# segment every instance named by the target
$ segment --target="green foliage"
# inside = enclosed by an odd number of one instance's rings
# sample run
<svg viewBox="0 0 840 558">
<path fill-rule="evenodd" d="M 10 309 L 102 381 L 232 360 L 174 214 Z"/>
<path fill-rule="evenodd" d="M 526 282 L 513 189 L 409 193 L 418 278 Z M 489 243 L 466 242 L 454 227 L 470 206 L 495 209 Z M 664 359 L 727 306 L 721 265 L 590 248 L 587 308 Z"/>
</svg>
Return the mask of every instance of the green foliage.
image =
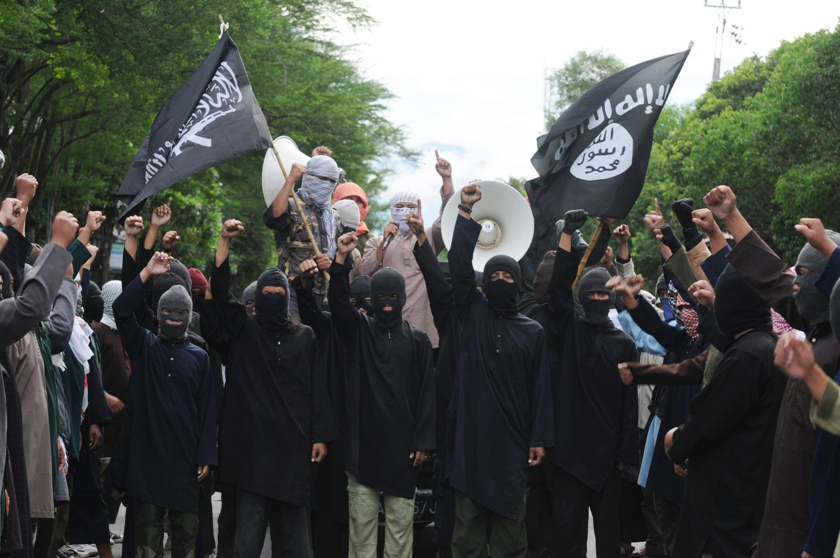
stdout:
<svg viewBox="0 0 840 558">
<path fill-rule="evenodd" d="M 591 51 L 583 50 L 574 55 L 548 78 L 552 89 L 553 96 L 556 95 L 554 104 L 545 116 L 547 131 L 563 111 L 591 87 L 609 76 L 625 68 L 624 63 L 614 55 L 599 50 Z"/>
<path fill-rule="evenodd" d="M 13 194 L 15 176 L 25 171 L 36 175 L 40 184 L 26 230 L 33 240 L 43 241 L 48 223 L 55 212 L 64 208 L 82 217 L 87 209 L 103 209 L 112 222 L 119 212 L 114 196 L 157 111 L 211 51 L 218 37 L 218 3 L 202 0 L 167 2 L 92 0 L 61 2 L 57 0 L 32 0 L 0 4 L 0 84 L 0 148 L 8 158 L 0 182 L 3 195 Z M 379 162 L 388 157 L 416 157 L 405 147 L 405 131 L 386 120 L 384 103 L 393 96 L 382 84 L 366 79 L 344 49 L 331 41 L 338 20 L 360 28 L 374 23 L 364 10 L 348 0 L 230 0 L 223 7 L 252 82 L 253 88 L 274 135 L 291 135 L 306 154 L 319 145 L 328 145 L 350 178 L 373 196 L 384 188 Z M 242 288 L 275 260 L 272 233 L 262 225 L 263 202 L 260 182 L 261 154 L 240 158 L 183 181 L 146 205 L 145 218 L 150 207 L 173 197 L 173 225 L 183 238 L 175 253 L 188 264 L 203 268 L 211 258 L 222 218 L 238 217 L 246 223 L 246 235 L 233 247 L 234 289 Z M 94 239 L 106 249 L 110 239 L 110 226 Z"/>
</svg>

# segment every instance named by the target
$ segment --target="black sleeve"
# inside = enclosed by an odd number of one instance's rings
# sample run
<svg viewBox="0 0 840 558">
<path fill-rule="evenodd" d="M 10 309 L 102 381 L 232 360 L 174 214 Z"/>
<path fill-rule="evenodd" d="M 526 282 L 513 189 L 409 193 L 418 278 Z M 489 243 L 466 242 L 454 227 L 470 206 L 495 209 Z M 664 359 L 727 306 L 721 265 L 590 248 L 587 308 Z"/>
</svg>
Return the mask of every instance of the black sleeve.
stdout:
<svg viewBox="0 0 840 558">
<path fill-rule="evenodd" d="M 562 322 L 574 315 L 575 309 L 573 287 L 581 257 L 562 249 L 557 249 L 553 272 L 549 284 L 549 293 L 553 316 Z"/>
<path fill-rule="evenodd" d="M 286 211 L 278 217 L 274 217 L 272 205 L 269 205 L 263 215 L 263 222 L 268 228 L 277 231 L 283 231 L 288 229 L 291 224 L 290 211 L 291 205 L 287 207 Z"/>
<path fill-rule="evenodd" d="M 450 318 L 453 307 L 453 289 L 447 280 L 433 251 L 428 240 L 421 246 L 416 243 L 413 251 L 414 255 L 425 281 L 430 306 L 435 326 L 442 338 L 450 323 Z"/>
<path fill-rule="evenodd" d="M 90 372 L 86 377 L 88 390 L 88 406 L 85 415 L 89 417 L 91 424 L 105 425 L 112 423 L 112 418 L 108 408 L 102 383 L 101 374 L 101 361 L 95 356 L 89 360 L 93 367 Z M 91 344 L 98 343 L 95 332 L 91 338 Z M 94 351 L 95 355 L 101 354 L 101 351 Z"/>
<path fill-rule="evenodd" d="M 637 296 L 637 308 L 627 311 L 641 329 L 652 336 L 666 349 L 672 352 L 679 352 L 686 341 L 690 340 L 690 336 L 685 331 L 678 328 L 667 325 L 660 319 L 658 314 L 652 305 L 643 297 Z"/>
<path fill-rule="evenodd" d="M 449 253 L 449 260 L 453 291 L 458 312 L 463 316 L 467 314 L 473 306 L 479 302 L 482 296 L 477 289 L 474 270 L 472 262 L 476 244 L 481 230 L 481 225 L 471 219 L 467 219 L 458 214 Z"/>
<path fill-rule="evenodd" d="M 222 327 L 232 340 L 238 336 L 247 319 L 246 309 L 244 305 L 238 301 L 230 291 L 230 267 L 228 258 L 218 267 L 214 264 L 211 273 L 211 291 L 213 303 L 219 320 Z"/>
<path fill-rule="evenodd" d="M 22 284 L 25 273 L 25 268 L 32 246 L 20 232 L 13 227 L 5 227 L 4 231 L 8 238 L 5 248 L 0 253 L 0 259 L 8 268 L 12 276 L 14 291 L 18 292 Z"/>
<path fill-rule="evenodd" d="M 351 267 L 339 264 L 333 261 L 329 271 L 331 278 L 328 293 L 328 300 L 337 333 L 343 342 L 352 342 L 358 334 L 359 326 L 362 315 L 350 302 L 349 289 L 349 275 Z"/>
<path fill-rule="evenodd" d="M 331 319 L 324 311 L 320 310 L 311 290 L 315 283 L 310 279 L 307 286 L 303 285 L 299 274 L 291 282 L 290 286 L 295 290 L 297 297 L 298 309 L 302 323 L 313 329 L 319 341 L 325 340 L 330 335 L 331 325 Z"/>
</svg>

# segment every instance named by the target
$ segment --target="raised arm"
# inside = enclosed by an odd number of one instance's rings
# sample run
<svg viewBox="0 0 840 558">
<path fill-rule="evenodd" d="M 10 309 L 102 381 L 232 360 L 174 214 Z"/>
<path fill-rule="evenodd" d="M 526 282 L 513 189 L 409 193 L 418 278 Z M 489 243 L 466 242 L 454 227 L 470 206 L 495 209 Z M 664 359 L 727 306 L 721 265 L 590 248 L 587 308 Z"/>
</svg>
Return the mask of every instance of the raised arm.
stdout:
<svg viewBox="0 0 840 558">
<path fill-rule="evenodd" d="M 573 291 L 573 286 L 581 256 L 572 251 L 572 234 L 586 223 L 589 215 L 583 210 L 571 210 L 564 215 L 564 226 L 560 238 L 552 275 L 549 284 L 549 294 L 551 302 L 552 312 L 557 319 L 562 319 L 571 315 L 575 307 Z"/>
<path fill-rule="evenodd" d="M 150 225 L 144 239 L 143 248 L 148 251 L 154 250 L 160 228 L 167 224 L 170 220 L 172 215 L 171 207 L 172 198 L 169 198 L 166 204 L 159 206 L 153 210 L 150 221 Z"/>
<path fill-rule="evenodd" d="M 417 239 L 413 252 L 416 261 L 423 275 L 426 286 L 430 306 L 436 329 L 443 335 L 450 323 L 453 298 L 453 291 L 443 272 L 437 259 L 424 229 L 420 204 L 418 200 L 418 211 L 407 216 L 407 222 Z"/>
<path fill-rule="evenodd" d="M 49 317 L 44 324 L 50 340 L 52 354 L 59 354 L 66 348 L 75 324 L 76 286 L 71 277 L 65 276 L 67 280 L 62 282 L 56 297 Z"/>
<path fill-rule="evenodd" d="M 57 214 L 53 222 L 51 231 L 52 235 L 51 242 L 44 249 L 31 272 L 27 274 L 15 297 L 0 302 L 0 346 L 5 347 L 16 341 L 48 316 L 57 293 L 70 267 L 72 256 L 66 249 L 74 240 L 78 224 L 76 220 L 71 214 L 62 211 Z"/>
<path fill-rule="evenodd" d="M 350 302 L 349 274 L 352 268 L 347 262 L 347 257 L 358 244 L 356 234 L 351 232 L 341 236 L 337 240 L 337 246 L 336 257 L 329 270 L 331 278 L 328 294 L 328 300 L 337 333 L 343 341 L 348 342 L 354 340 L 357 334 L 362 315 Z"/>
<path fill-rule="evenodd" d="M 136 260 L 137 256 L 138 240 L 138 236 L 142 231 L 144 226 L 142 216 L 138 215 L 133 215 L 126 218 L 123 226 L 126 234 L 126 238 L 124 246 L 124 251 L 130 255 L 132 259 Z"/>
<path fill-rule="evenodd" d="M 330 335 L 331 319 L 325 312 L 319 309 L 311 289 L 313 285 L 312 278 L 314 274 L 318 272 L 319 267 L 315 259 L 307 259 L 299 265 L 299 274 L 291 281 L 290 285 L 295 291 L 297 295 L 298 306 L 301 322 L 310 327 L 314 330 L 319 341 Z M 324 258 L 329 258 L 324 254 L 320 254 Z"/>
<path fill-rule="evenodd" d="M 271 216 L 277 218 L 286 213 L 288 206 L 288 202 L 293 190 L 294 185 L 306 172 L 304 166 L 297 163 L 294 163 L 288 173 L 286 181 L 278 194 L 273 201 L 271 207 Z"/>
<path fill-rule="evenodd" d="M 149 282 L 152 277 L 166 273 L 169 269 L 169 261 L 173 258 L 159 251 L 153 257 L 148 264 L 140 273 L 122 292 L 113 303 L 114 318 L 124 347 L 130 358 L 137 358 L 142 352 L 147 335 L 152 335 L 148 331 L 141 327 L 135 316 L 135 311 L 137 307 L 145 303 L 145 299 L 149 289 Z"/>
<path fill-rule="evenodd" d="M 456 222 L 449 254 L 449 260 L 453 291 L 457 308 L 463 315 L 482 299 L 477 289 L 472 261 L 477 241 L 482 227 L 470 217 L 472 206 L 481 199 L 481 190 L 478 184 L 470 184 L 461 189 L 460 205 L 466 209 L 460 209 Z"/>
<path fill-rule="evenodd" d="M 443 250 L 444 246 L 441 229 L 441 221 L 443 212 L 447 204 L 454 192 L 451 164 L 446 160 L 440 157 L 436 148 L 435 153 L 437 161 L 435 169 L 442 178 L 443 184 L 440 190 L 441 200 L 441 204 L 439 214 L 432 224 L 428 229 L 426 233 L 432 245 L 432 249 L 436 256 Z"/>
<path fill-rule="evenodd" d="M 222 328 L 226 330 L 231 337 L 235 337 L 239 332 L 247 317 L 247 312 L 245 306 L 237 300 L 230 290 L 230 276 L 229 253 L 231 241 L 245 230 L 240 220 L 231 219 L 224 222 L 215 255 L 214 266 L 211 272 L 210 286 L 213 303 L 218 314 Z"/>
<path fill-rule="evenodd" d="M 35 194 L 38 186 L 38 182 L 35 176 L 25 173 L 18 176 L 15 181 L 16 191 L 16 199 L 21 202 L 21 218 L 11 225 L 25 238 L 26 232 L 26 219 L 28 215 L 29 205 Z"/>
<path fill-rule="evenodd" d="M 659 365 L 643 364 L 632 362 L 618 364 L 624 385 L 637 384 L 672 385 L 701 385 L 708 356 L 708 349 L 696 357 L 675 364 Z"/>
</svg>

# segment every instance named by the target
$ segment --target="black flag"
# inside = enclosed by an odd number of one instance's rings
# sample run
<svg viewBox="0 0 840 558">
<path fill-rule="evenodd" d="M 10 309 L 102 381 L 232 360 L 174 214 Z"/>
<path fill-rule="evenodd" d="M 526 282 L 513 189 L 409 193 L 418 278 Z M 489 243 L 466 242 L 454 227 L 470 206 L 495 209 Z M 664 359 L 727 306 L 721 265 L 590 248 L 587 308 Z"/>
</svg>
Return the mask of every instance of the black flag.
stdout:
<svg viewBox="0 0 840 558">
<path fill-rule="evenodd" d="M 244 154 L 269 148 L 272 143 L 266 120 L 254 96 L 244 65 L 234 42 L 227 32 L 222 38 L 204 62 L 162 107 L 128 171 L 117 194 L 118 199 L 129 205 L 120 217 L 120 222 L 129 214 L 136 213 L 147 198 L 201 171 Z"/>
<path fill-rule="evenodd" d="M 644 182 L 652 146 L 654 126 L 690 50 L 642 62 L 612 75 L 589 89 L 562 114 L 547 134 L 538 139 L 538 149 L 531 160 L 540 177 L 533 182 L 528 192 L 538 231 L 551 226 L 570 209 L 585 209 L 591 215 L 621 219 L 626 217 L 640 194 Z"/>
</svg>

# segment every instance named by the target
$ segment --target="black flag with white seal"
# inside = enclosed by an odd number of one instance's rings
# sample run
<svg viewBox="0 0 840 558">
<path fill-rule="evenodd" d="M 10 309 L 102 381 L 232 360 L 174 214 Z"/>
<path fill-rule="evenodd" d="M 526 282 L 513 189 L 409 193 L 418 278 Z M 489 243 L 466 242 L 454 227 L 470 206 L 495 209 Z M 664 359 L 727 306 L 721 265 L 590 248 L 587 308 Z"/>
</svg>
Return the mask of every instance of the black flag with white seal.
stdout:
<svg viewBox="0 0 840 558">
<path fill-rule="evenodd" d="M 644 182 L 653 141 L 654 127 L 690 50 L 643 62 L 612 75 L 589 89 L 560 116 L 548 133 L 538 139 L 538 149 L 531 161 L 540 176 L 531 183 L 528 193 L 535 220 L 535 234 L 552 226 L 570 209 L 585 209 L 590 215 L 621 219 L 626 217 L 640 194 Z"/>
<path fill-rule="evenodd" d="M 138 212 L 147 198 L 199 172 L 245 154 L 270 148 L 272 143 L 266 120 L 256 100 L 238 49 L 229 34 L 225 32 L 211 53 L 191 76 L 163 106 L 146 136 L 119 189 L 116 197 L 128 205 L 119 219 L 121 223 L 127 216 Z"/>
</svg>

